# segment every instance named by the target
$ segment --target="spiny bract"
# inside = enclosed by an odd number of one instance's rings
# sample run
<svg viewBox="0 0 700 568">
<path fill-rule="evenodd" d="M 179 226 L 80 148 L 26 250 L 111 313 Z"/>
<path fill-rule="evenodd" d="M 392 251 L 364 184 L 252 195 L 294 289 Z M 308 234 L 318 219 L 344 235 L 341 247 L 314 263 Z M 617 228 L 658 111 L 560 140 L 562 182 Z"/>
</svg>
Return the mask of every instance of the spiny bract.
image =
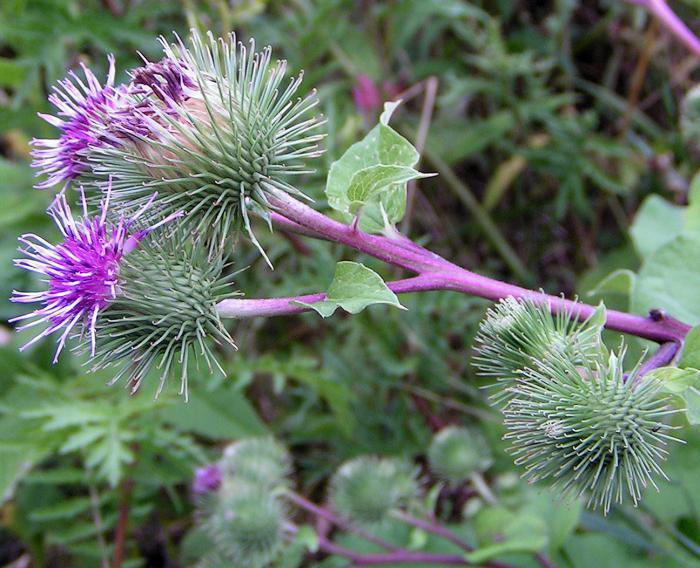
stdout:
<svg viewBox="0 0 700 568">
<path fill-rule="evenodd" d="M 504 409 L 505 422 L 508 432 L 505 437 L 511 442 L 515 463 L 525 468 L 525 477 L 530 481 L 548 480 L 565 493 L 576 495 L 588 494 L 588 506 L 601 507 L 606 513 L 614 502 L 621 503 L 627 494 L 636 505 L 648 483 L 655 486 L 654 477 L 664 475 L 659 465 L 667 453 L 665 447 L 668 441 L 675 440 L 668 432 L 671 427 L 664 420 L 673 410 L 668 409 L 669 398 L 661 395 L 659 380 L 637 376 L 638 366 L 626 379 L 621 358 L 612 352 L 607 359 L 601 357 L 598 363 L 581 366 L 566 356 L 554 355 L 538 362 L 523 373 L 510 388 L 512 397 Z"/>
<path fill-rule="evenodd" d="M 213 539 L 220 556 L 229 562 L 224 565 L 251 568 L 261 568 L 268 565 L 279 553 L 283 544 L 283 530 L 287 516 L 281 500 L 266 488 L 245 483 L 237 487 L 229 485 L 229 490 L 223 491 L 214 499 L 209 500 L 210 509 L 205 514 L 203 524 L 206 533 Z"/>
<path fill-rule="evenodd" d="M 119 366 L 113 383 L 128 373 L 132 390 L 137 388 L 145 375 L 154 367 L 160 369 L 160 383 L 157 394 L 161 391 L 166 379 L 176 368 L 180 367 L 181 393 L 187 396 L 188 366 L 192 357 L 197 363 L 202 357 L 210 370 L 214 365 L 222 372 L 209 341 L 235 347 L 218 314 L 216 306 L 219 301 L 237 294 L 230 289 L 233 274 L 226 275 L 226 262 L 222 252 L 187 243 L 179 231 L 167 239 L 138 249 L 123 259 L 120 275 L 120 290 L 117 296 L 104 311 L 97 323 L 97 354 L 94 360 L 96 368 Z"/>
<path fill-rule="evenodd" d="M 192 31 L 189 49 L 181 40 L 171 45 L 161 38 L 165 54 L 164 60 L 132 72 L 133 81 L 147 93 L 138 106 L 149 133 L 132 132 L 130 143 L 114 147 L 101 147 L 92 155 L 94 172 L 98 178 L 113 175 L 115 199 L 127 207 L 137 206 L 157 188 L 163 213 L 184 209 L 191 227 L 200 233 L 222 239 L 240 227 L 244 227 L 257 245 L 249 223 L 249 210 L 268 218 L 268 194 L 277 191 L 300 194 L 288 181 L 289 176 L 308 172 L 302 161 L 320 155 L 319 141 L 324 137 L 316 132 L 323 121 L 309 113 L 317 103 L 315 92 L 304 98 L 294 98 L 302 79 L 301 74 L 283 86 L 287 62 L 271 63 L 271 51 L 269 47 L 258 53 L 252 40 L 249 48 L 237 42 L 234 35 L 217 39 L 209 32 L 206 39 Z"/>
<path fill-rule="evenodd" d="M 529 299 L 518 299 L 509 296 L 503 299 L 488 311 L 480 326 L 475 342 L 477 353 L 474 364 L 482 375 L 495 378 L 498 382 L 494 387 L 493 400 L 498 403 L 505 401 L 509 395 L 508 386 L 519 376 L 523 369 L 533 366 L 533 362 L 553 353 L 559 353 L 582 363 L 590 356 L 596 356 L 600 351 L 600 335 L 605 318 L 605 312 L 602 306 L 583 323 L 578 322 L 570 312 L 560 312 L 553 316 L 548 303 L 536 303 Z"/>
</svg>

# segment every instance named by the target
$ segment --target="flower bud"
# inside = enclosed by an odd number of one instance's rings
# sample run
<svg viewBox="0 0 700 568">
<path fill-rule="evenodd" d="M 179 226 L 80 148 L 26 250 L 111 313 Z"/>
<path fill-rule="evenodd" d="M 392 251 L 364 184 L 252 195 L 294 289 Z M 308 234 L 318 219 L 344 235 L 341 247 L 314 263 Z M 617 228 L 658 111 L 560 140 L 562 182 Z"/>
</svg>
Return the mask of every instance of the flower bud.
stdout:
<svg viewBox="0 0 700 568">
<path fill-rule="evenodd" d="M 331 480 L 330 487 L 330 499 L 337 512 L 351 520 L 361 524 L 374 524 L 383 521 L 392 510 L 406 503 L 417 494 L 416 469 L 411 463 L 398 459 L 379 458 L 366 456 L 353 459 L 342 465 Z"/>
<path fill-rule="evenodd" d="M 492 399 L 501 403 L 509 397 L 509 387 L 523 371 L 550 354 L 560 354 L 582 363 L 588 359 L 597 357 L 601 350 L 600 332 L 602 328 L 593 316 L 581 324 L 566 311 L 553 316 L 548 303 L 536 303 L 531 300 L 507 297 L 490 309 L 481 324 L 476 339 L 476 350 L 475 365 L 482 375 L 495 378 L 505 387 L 494 394 Z"/>
<path fill-rule="evenodd" d="M 290 471 L 290 459 L 286 449 L 279 444 L 271 437 L 246 439 L 233 443 L 225 449 L 219 465 L 225 475 L 239 478 L 266 488 L 272 488 L 286 483 L 286 477 Z"/>
<path fill-rule="evenodd" d="M 480 473 L 488 469 L 493 461 L 488 444 L 479 431 L 473 428 L 451 426 L 443 429 L 434 436 L 428 451 L 428 458 L 431 470 L 451 484 L 458 485 L 464 482 L 474 473 Z"/>
<path fill-rule="evenodd" d="M 280 499 L 266 489 L 245 483 L 238 485 L 234 484 L 226 491 L 222 491 L 216 500 L 210 502 L 210 509 L 203 514 L 203 528 L 212 539 L 219 555 L 228 561 L 227 566 L 244 566 L 248 568 L 261 568 L 269 565 L 281 551 L 283 544 L 283 531 L 286 515 Z"/>
</svg>

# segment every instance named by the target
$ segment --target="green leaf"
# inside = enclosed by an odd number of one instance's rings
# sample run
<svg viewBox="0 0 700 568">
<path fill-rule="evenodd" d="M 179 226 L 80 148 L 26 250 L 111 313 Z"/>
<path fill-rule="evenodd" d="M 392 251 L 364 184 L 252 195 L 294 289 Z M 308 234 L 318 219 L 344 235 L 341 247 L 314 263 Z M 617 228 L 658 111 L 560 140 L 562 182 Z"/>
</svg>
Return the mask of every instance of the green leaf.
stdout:
<svg viewBox="0 0 700 568">
<path fill-rule="evenodd" d="M 588 292 L 588 295 L 595 296 L 605 293 L 617 293 L 629 296 L 632 292 L 636 278 L 636 274 L 632 271 L 628 269 L 619 269 L 614 271 L 601 280 L 593 289 Z"/>
<path fill-rule="evenodd" d="M 504 554 L 523 552 L 536 552 L 548 545 L 548 532 L 546 524 L 540 517 L 525 513 L 514 513 L 501 507 L 492 507 L 479 513 L 476 520 L 478 533 L 483 544 L 473 551 L 464 554 L 464 558 L 469 562 L 476 564 L 481 564 Z"/>
<path fill-rule="evenodd" d="M 8 87 L 14 87 L 18 85 L 26 78 L 28 70 L 15 60 L 2 57 L 0 57 L 0 85 Z"/>
<path fill-rule="evenodd" d="M 688 333 L 684 341 L 682 355 L 680 360 L 678 366 L 685 369 L 686 368 L 700 369 L 700 326 L 696 326 Z"/>
<path fill-rule="evenodd" d="M 662 308 L 674 317 L 692 325 L 700 324 L 700 304 L 697 300 L 697 295 L 700 288 L 700 234 L 685 234 L 675 238 L 658 249 L 646 259 L 638 275 L 632 294 L 632 308 L 635 312 L 645 314 L 652 308 Z"/>
<path fill-rule="evenodd" d="M 659 380 L 663 385 L 665 391 L 674 394 L 682 394 L 691 387 L 697 385 L 700 378 L 700 372 L 696 369 L 684 369 L 673 367 L 663 367 L 652 370 L 645 377 Z"/>
<path fill-rule="evenodd" d="M 413 167 L 418 163 L 419 155 L 411 143 L 391 128 L 388 124 L 389 119 L 399 103 L 386 103 L 378 125 L 369 132 L 363 140 L 352 145 L 341 158 L 332 164 L 327 178 L 326 193 L 330 207 L 349 217 L 357 213 L 361 209 L 360 229 L 371 232 L 380 232 L 387 223 L 394 224 L 402 219 L 405 211 L 406 185 L 409 180 L 428 176 L 417 171 Z"/>
<path fill-rule="evenodd" d="M 685 207 L 678 206 L 670 203 L 656 194 L 652 194 L 645 199 L 640 208 L 630 229 L 630 234 L 636 249 L 642 258 L 646 258 L 662 246 L 680 234 L 683 229 L 685 217 Z"/>
<path fill-rule="evenodd" d="M 409 180 L 425 177 L 432 175 L 419 172 L 410 167 L 389 165 L 377 165 L 360 170 L 353 175 L 347 193 L 347 197 L 350 202 L 347 210 L 354 215 L 358 214 L 365 205 L 380 192 L 389 190 L 396 186 L 404 186 Z"/>
<path fill-rule="evenodd" d="M 179 400 L 161 411 L 161 417 L 167 423 L 171 424 L 181 431 L 191 432 L 215 440 L 227 440 L 262 435 L 268 432 L 265 426 L 242 392 L 229 388 L 222 387 L 209 392 L 199 389 L 194 389 L 186 404 Z"/>
<path fill-rule="evenodd" d="M 324 318 L 329 317 L 339 307 L 352 314 L 358 313 L 371 304 L 388 304 L 404 310 L 397 297 L 387 286 L 377 273 L 362 264 L 348 261 L 342 261 L 337 264 L 335 274 L 326 294 L 326 299 L 315 303 L 293 302 L 315 310 Z"/>
<path fill-rule="evenodd" d="M 646 378 L 655 378 L 661 382 L 665 391 L 673 395 L 673 401 L 677 406 L 685 411 L 688 422 L 692 425 L 700 424 L 700 370 L 693 368 L 662 367 L 651 371 L 646 376 Z"/>
<path fill-rule="evenodd" d="M 0 455 L 2 455 L 0 462 L 0 505 L 11 498 L 18 482 L 30 469 L 39 458 L 39 452 L 34 448 L 25 444 L 2 443 L 0 446 Z"/>
<path fill-rule="evenodd" d="M 303 545 L 309 552 L 314 553 L 318 551 L 318 537 L 316 532 L 309 524 L 300 526 L 296 536 L 295 541 Z"/>
<path fill-rule="evenodd" d="M 32 521 L 37 522 L 61 520 L 66 519 L 75 520 L 76 516 L 88 510 L 91 506 L 91 502 L 89 497 L 75 497 L 50 506 L 34 509 L 29 516 Z"/>
</svg>

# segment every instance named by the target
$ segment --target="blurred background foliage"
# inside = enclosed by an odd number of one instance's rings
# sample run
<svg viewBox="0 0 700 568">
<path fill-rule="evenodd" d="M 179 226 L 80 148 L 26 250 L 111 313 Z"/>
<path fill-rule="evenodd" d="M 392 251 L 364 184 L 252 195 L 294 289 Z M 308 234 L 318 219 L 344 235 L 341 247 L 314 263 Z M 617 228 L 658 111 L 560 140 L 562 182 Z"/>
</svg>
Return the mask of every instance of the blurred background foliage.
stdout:
<svg viewBox="0 0 700 568">
<path fill-rule="evenodd" d="M 138 50 L 151 60 L 160 57 L 156 36 L 195 27 L 272 45 L 276 56 L 288 59 L 293 71 L 305 69 L 305 88 L 317 87 L 328 126 L 327 152 L 302 186 L 321 209 L 328 166 L 376 123 L 383 100 L 399 96 L 406 101 L 394 120 L 397 128 L 423 148 L 422 170 L 441 174 L 421 182 L 403 230 L 462 265 L 512 281 L 622 308 L 643 310 L 662 300 L 643 278 L 646 271 L 678 281 L 667 260 L 651 267 L 647 259 L 682 230 L 689 191 L 700 156 L 692 121 L 681 128 L 681 101 L 698 75 L 700 64 L 640 10 L 620 1 L 400 0 L 101 0 L 1 0 L 0 9 L 0 315 L 5 321 L 18 311 L 7 299 L 13 288 L 27 289 L 30 277 L 12 266 L 19 233 L 55 234 L 43 211 L 53 196 L 32 189 L 29 139 L 56 135 L 36 114 L 47 111 L 50 86 L 83 61 L 104 78 L 109 52 L 115 54 L 121 79 L 139 62 Z M 26 337 L 0 326 L 2 385 L 0 400 L 0 566 L 188 566 L 197 556 L 192 499 L 188 488 L 194 468 L 212 461 L 228 441 L 271 432 L 292 450 L 297 485 L 304 494 L 322 502 L 328 478 L 340 463 L 362 453 L 406 457 L 423 466 L 433 431 L 452 423 L 478 427 L 490 444 L 496 462 L 485 475 L 511 515 L 533 516 L 561 530 L 548 543 L 554 564 L 573 568 L 635 566 L 700 566 L 700 434 L 684 431 L 688 443 L 673 449 L 661 493 L 651 490 L 640 508 L 618 507 L 607 517 L 572 504 L 561 506 L 546 488 L 526 487 L 503 448 L 501 418 L 491 407 L 470 364 L 472 337 L 488 303 L 447 292 L 402 298 L 407 313 L 376 306 L 352 318 L 339 314 L 326 321 L 314 315 L 242 322 L 231 329 L 240 351 L 226 353 L 226 377 L 200 370 L 186 405 L 172 386 L 156 401 L 147 387 L 133 398 L 121 386 L 107 387 L 109 375 L 88 373 L 77 354 L 52 366 L 50 341 L 20 355 L 17 348 Z M 272 273 L 251 247 L 236 250 L 240 289 L 252 298 L 318 291 L 331 280 L 335 262 L 355 255 L 332 245 L 278 233 L 262 239 L 276 267 Z M 482 536 L 488 509 L 464 486 L 439 492 L 439 512 L 476 543 Z M 695 302 L 699 270 L 674 293 L 688 322 L 700 323 Z M 342 561 L 298 554 L 285 557 L 286 566 L 344 566 Z M 698 15 L 698 1 L 673 4 L 690 24 Z M 535 566 L 532 557 L 515 554 L 510 560 L 520 566 Z M 367 544 L 342 535 L 339 540 L 360 550 Z M 388 277 L 388 270 L 368 259 L 362 260 Z M 388 527 L 393 539 L 412 538 Z"/>
</svg>

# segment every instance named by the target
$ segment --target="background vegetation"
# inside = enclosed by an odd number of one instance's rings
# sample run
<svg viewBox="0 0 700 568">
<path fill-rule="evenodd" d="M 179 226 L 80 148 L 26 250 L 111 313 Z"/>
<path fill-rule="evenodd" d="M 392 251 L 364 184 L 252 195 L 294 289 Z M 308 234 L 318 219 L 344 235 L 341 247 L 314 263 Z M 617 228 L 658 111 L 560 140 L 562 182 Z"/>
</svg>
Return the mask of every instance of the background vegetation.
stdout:
<svg viewBox="0 0 700 568">
<path fill-rule="evenodd" d="M 700 157 L 691 107 L 681 107 L 700 64 L 641 10 L 617 1 L 399 0 L 188 0 L 178 1 L 1 0 L 0 7 L 0 315 L 5 321 L 18 311 L 7 299 L 13 288 L 27 289 L 29 276 L 11 266 L 20 232 L 52 233 L 44 211 L 53 195 L 33 190 L 28 140 L 55 134 L 35 113 L 49 110 L 46 97 L 51 85 L 82 60 L 104 78 L 108 53 L 115 53 L 121 78 L 139 62 L 137 50 L 153 60 L 160 55 L 155 36 L 196 27 L 272 45 L 276 56 L 287 58 L 293 70 L 305 69 L 305 88 L 317 87 L 328 126 L 327 152 L 302 186 L 323 209 L 323 188 L 329 164 L 376 123 L 383 101 L 400 95 L 405 100 L 394 125 L 423 149 L 422 170 L 441 174 L 421 182 L 403 230 L 461 265 L 515 282 L 643 312 L 652 301 L 669 302 L 649 278 L 661 275 L 673 284 L 674 315 L 697 325 L 698 249 L 655 265 L 651 258 L 665 242 L 682 231 L 689 189 Z M 226 353 L 226 377 L 203 371 L 190 385 L 190 402 L 185 405 L 173 385 L 156 401 L 147 387 L 134 398 L 119 386 L 108 388 L 105 374 L 87 374 L 79 356 L 64 356 L 53 366 L 50 341 L 20 355 L 17 348 L 26 338 L 0 326 L 0 515 L 0 566 L 189 566 L 198 559 L 197 520 L 189 487 L 194 469 L 217 459 L 223 446 L 233 440 L 270 432 L 291 449 L 297 488 L 318 502 L 324 500 L 328 478 L 342 462 L 360 454 L 407 457 L 422 466 L 433 432 L 449 424 L 467 424 L 481 429 L 496 460 L 485 476 L 510 516 L 547 529 L 550 556 L 558 567 L 700 566 L 700 436 L 687 428 L 665 467 L 671 481 L 649 493 L 640 508 L 618 507 L 608 516 L 559 503 L 546 487 L 526 487 L 503 448 L 501 417 L 490 405 L 470 364 L 472 337 L 488 303 L 449 292 L 402 298 L 408 312 L 376 306 L 352 318 L 339 314 L 325 321 L 315 315 L 243 321 L 231 330 L 241 351 Z M 269 236 L 261 225 L 257 232 L 276 267 L 272 273 L 252 248 L 237 253 L 238 287 L 252 298 L 318 291 L 330 282 L 336 261 L 355 256 L 337 247 L 278 233 Z M 475 543 L 488 531 L 483 506 L 468 485 L 436 493 L 439 514 Z M 302 553 L 284 557 L 283 566 L 343 566 L 348 562 Z M 700 5 L 689 0 L 674 6 L 691 25 Z M 529 554 L 510 558 L 519 566 L 535 565 Z M 360 550 L 366 545 L 342 534 L 339 540 Z M 685 273 L 671 271 L 674 262 L 690 266 Z M 404 546 L 415 535 L 394 533 Z M 387 270 L 368 259 L 362 260 L 388 277 Z M 431 474 L 423 468 L 422 482 L 431 484 Z M 633 343 L 631 361 L 644 346 Z M 439 545 L 412 541 L 414 547 Z"/>
</svg>

